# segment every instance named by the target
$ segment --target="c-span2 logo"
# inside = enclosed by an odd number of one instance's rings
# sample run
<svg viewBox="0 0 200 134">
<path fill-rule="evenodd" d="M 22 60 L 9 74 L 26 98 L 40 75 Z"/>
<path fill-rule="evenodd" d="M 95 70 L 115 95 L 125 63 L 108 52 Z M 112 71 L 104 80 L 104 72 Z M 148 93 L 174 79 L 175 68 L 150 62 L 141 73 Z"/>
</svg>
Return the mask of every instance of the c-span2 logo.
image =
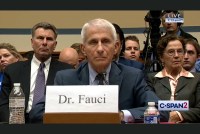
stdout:
<svg viewBox="0 0 200 134">
<path fill-rule="evenodd" d="M 181 111 L 185 111 L 189 110 L 189 101 L 187 100 L 180 100 L 182 101 L 178 100 L 173 101 L 169 100 L 159 100 L 158 103 L 158 110 L 161 111 L 168 111 L 172 110 Z"/>
</svg>

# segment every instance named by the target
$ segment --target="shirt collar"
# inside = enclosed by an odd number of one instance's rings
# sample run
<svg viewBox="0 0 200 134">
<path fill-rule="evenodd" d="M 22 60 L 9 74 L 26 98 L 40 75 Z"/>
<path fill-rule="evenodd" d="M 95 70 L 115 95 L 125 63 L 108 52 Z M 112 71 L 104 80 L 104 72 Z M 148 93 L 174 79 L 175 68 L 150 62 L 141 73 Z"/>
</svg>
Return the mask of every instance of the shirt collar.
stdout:
<svg viewBox="0 0 200 134">
<path fill-rule="evenodd" d="M 94 83 L 96 75 L 98 74 L 91 66 L 89 62 L 88 64 L 89 72 L 89 76 L 90 84 Z M 108 68 L 106 70 L 106 79 L 108 82 L 109 73 L 111 68 L 111 64 L 109 64 Z"/>
<path fill-rule="evenodd" d="M 163 70 L 157 73 L 154 77 L 162 78 L 167 77 L 173 78 L 172 77 L 171 75 L 167 73 L 166 69 L 164 68 Z M 194 76 L 191 72 L 187 71 L 186 70 L 182 68 L 181 73 L 180 71 L 179 76 L 188 77 L 189 78 L 190 77 L 194 77 Z"/>
<path fill-rule="evenodd" d="M 35 56 L 34 54 L 32 60 L 32 61 L 36 66 L 40 66 L 41 61 L 38 60 Z M 45 68 L 47 68 L 48 69 L 50 65 L 51 57 L 50 57 L 43 63 L 45 64 Z"/>
</svg>

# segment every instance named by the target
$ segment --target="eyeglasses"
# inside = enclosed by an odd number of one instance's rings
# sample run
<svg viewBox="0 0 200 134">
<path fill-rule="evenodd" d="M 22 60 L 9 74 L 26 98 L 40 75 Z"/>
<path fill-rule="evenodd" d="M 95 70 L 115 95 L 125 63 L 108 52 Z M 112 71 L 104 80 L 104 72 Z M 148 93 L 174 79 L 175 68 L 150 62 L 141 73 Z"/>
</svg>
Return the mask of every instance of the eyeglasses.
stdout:
<svg viewBox="0 0 200 134">
<path fill-rule="evenodd" d="M 180 50 L 169 50 L 166 52 L 164 53 L 166 53 L 170 56 L 174 56 L 176 52 L 179 56 L 184 55 L 184 50 L 182 49 L 178 49 Z"/>
</svg>

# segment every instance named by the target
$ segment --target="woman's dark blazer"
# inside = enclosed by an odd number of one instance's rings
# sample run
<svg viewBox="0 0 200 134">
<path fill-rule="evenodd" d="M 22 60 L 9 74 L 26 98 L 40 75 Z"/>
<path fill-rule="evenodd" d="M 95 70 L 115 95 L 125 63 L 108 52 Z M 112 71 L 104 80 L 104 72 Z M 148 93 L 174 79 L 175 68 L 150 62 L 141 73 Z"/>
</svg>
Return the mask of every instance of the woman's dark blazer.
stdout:
<svg viewBox="0 0 200 134">
<path fill-rule="evenodd" d="M 183 117 L 184 118 L 184 122 L 200 122 L 200 73 L 191 73 L 195 76 L 191 78 L 181 76 L 178 80 L 177 88 L 175 90 L 175 94 L 174 99 L 177 100 L 188 100 L 189 102 L 189 111 L 179 111 Z M 155 73 L 149 73 L 147 76 L 147 83 L 151 85 L 153 88 L 158 97 L 163 100 L 170 100 L 171 94 L 171 90 L 170 86 L 169 79 L 168 77 L 161 78 L 153 77 L 157 74 Z"/>
</svg>

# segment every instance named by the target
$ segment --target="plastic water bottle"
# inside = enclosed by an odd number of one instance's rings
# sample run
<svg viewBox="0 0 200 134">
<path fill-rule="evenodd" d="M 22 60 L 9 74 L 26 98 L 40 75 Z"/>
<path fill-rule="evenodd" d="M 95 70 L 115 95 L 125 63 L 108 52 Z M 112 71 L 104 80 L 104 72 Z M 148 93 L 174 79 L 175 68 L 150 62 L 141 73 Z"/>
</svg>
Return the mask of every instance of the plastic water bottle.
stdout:
<svg viewBox="0 0 200 134">
<path fill-rule="evenodd" d="M 147 124 L 158 124 L 160 121 L 160 114 L 158 110 L 155 106 L 155 102 L 148 102 L 148 106 L 144 113 L 144 123 Z"/>
<path fill-rule="evenodd" d="M 20 83 L 14 83 L 14 86 L 9 96 L 9 112 L 10 110 L 9 117 L 9 124 L 25 124 L 24 109 L 25 111 L 25 96 L 22 89 L 20 85 Z"/>
</svg>

